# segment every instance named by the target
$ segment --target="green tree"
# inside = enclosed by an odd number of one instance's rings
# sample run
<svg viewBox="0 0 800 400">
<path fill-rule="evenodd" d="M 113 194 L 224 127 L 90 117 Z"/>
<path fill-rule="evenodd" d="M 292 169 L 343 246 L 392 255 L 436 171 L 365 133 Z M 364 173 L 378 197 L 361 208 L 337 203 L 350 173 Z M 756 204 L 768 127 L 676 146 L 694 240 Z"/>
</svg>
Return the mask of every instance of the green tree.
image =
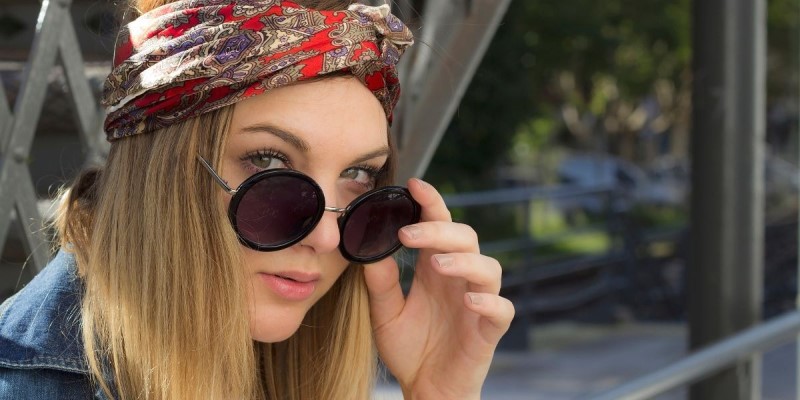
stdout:
<svg viewBox="0 0 800 400">
<path fill-rule="evenodd" d="M 653 151 L 641 142 L 640 130 L 646 125 L 653 135 L 669 135 L 673 154 L 686 157 L 690 114 L 691 6 L 690 0 L 609 0 L 600 2 L 591 0 L 513 1 L 433 159 L 427 178 L 447 190 L 461 192 L 495 187 L 497 165 L 529 162 L 524 153 L 534 157 L 555 144 L 609 152 L 637 161 L 643 161 L 653 156 Z M 800 3 L 795 0 L 768 0 L 768 100 L 797 104 Z M 659 113 L 654 119 L 644 108 L 656 102 Z"/>
<path fill-rule="evenodd" d="M 517 0 L 512 2 L 431 163 L 426 178 L 445 192 L 465 192 L 497 188 L 499 176 L 511 176 L 500 167 L 513 165 L 516 175 L 537 183 L 553 183 L 556 175 L 552 173 L 561 149 L 582 149 L 609 153 L 643 164 L 665 150 L 660 145 L 669 143 L 668 151 L 676 157 L 688 158 L 691 103 L 691 4 L 689 0 L 609 0 L 601 2 L 590 0 Z M 768 0 L 768 107 L 781 106 L 796 115 L 799 64 L 800 4 L 795 0 Z M 497 239 L 531 232 L 519 224 L 526 212 L 520 206 L 487 209 L 453 210 L 455 218 L 475 226 L 484 239 Z M 794 146 L 784 146 L 790 154 L 797 153 Z M 790 133 L 797 137 L 795 125 Z"/>
</svg>

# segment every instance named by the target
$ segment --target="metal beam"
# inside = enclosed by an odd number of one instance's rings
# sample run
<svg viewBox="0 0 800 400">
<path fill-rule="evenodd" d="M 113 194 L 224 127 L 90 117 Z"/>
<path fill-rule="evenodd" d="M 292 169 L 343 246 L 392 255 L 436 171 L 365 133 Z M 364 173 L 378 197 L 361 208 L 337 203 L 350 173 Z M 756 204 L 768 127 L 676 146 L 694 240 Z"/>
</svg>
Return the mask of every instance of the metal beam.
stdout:
<svg viewBox="0 0 800 400">
<path fill-rule="evenodd" d="M 42 218 L 37 206 L 36 195 L 33 184 L 33 181 L 27 168 L 20 168 L 18 172 L 20 173 L 20 179 L 18 182 L 18 189 L 16 193 L 16 211 L 17 221 L 22 231 L 24 239 L 23 244 L 32 261 L 32 265 L 37 272 L 41 271 L 47 264 L 51 257 L 51 246 L 46 233 L 46 226 L 47 222 Z"/>
<path fill-rule="evenodd" d="M 55 63 L 59 38 L 63 31 L 64 15 L 68 13 L 69 0 L 44 0 L 37 22 L 37 31 L 31 51 L 32 56 L 26 67 L 20 93 L 15 103 L 10 132 L 3 152 L 0 156 L 0 226 L 0 245 L 5 245 L 10 225 L 12 209 L 23 210 L 26 217 L 36 218 L 37 210 L 33 209 L 14 207 L 19 202 L 18 197 L 20 179 L 30 179 L 27 164 L 37 124 L 43 105 L 49 80 L 42 78 L 48 76 Z M 45 264 L 39 264 L 42 258 L 37 255 L 33 261 L 38 271 L 43 268 Z M 26 244 L 32 249 L 42 249 L 40 242 Z M 36 197 L 24 200 L 35 204 Z"/>
<path fill-rule="evenodd" d="M 7 100 L 4 87 L 0 81 L 0 155 L 5 154 L 6 143 L 11 127 L 12 121 L 12 117 Z"/>
<path fill-rule="evenodd" d="M 34 44 L 23 81 L 21 94 L 18 98 L 12 115 L 7 106 L 4 98 L 0 100 L 0 138 L 4 138 L 0 154 L 0 187 L 2 191 L 0 198 L 0 245 L 5 243 L 12 217 L 15 216 L 22 232 L 21 241 L 32 261 L 34 269 L 41 270 L 51 258 L 50 245 L 44 221 L 37 207 L 37 198 L 27 163 L 38 120 L 41 114 L 49 81 L 44 78 L 58 61 L 63 67 L 69 89 L 69 99 L 84 148 L 90 162 L 95 162 L 103 156 L 105 142 L 102 138 L 100 109 L 86 78 L 85 68 L 73 22 L 68 11 L 70 0 L 51 0 L 43 3 L 39 16 Z"/>
<path fill-rule="evenodd" d="M 415 71 L 411 71 L 412 85 L 408 90 L 420 94 L 405 99 L 402 109 L 403 116 L 397 116 L 403 122 L 394 127 L 394 134 L 399 140 L 399 157 L 397 177 L 401 183 L 412 176 L 422 176 L 427 168 L 442 137 L 498 26 L 511 0 L 473 0 L 465 11 L 464 19 L 456 23 L 451 20 L 452 15 L 444 15 L 438 23 L 454 29 L 447 35 L 441 50 L 435 50 L 442 55 L 423 67 L 428 78 L 414 82 Z M 423 26 L 423 29 L 437 29 L 437 26 Z M 422 43 L 417 46 L 435 46 L 435 43 L 429 44 Z"/>
<path fill-rule="evenodd" d="M 59 42 L 59 58 L 64 71 L 70 94 L 68 98 L 76 119 L 78 129 L 86 159 L 86 165 L 99 164 L 107 155 L 109 146 L 102 129 L 102 120 L 103 114 L 99 107 L 99 103 L 92 93 L 85 71 L 84 63 L 73 21 L 70 15 L 66 12 L 64 30 Z"/>
<path fill-rule="evenodd" d="M 692 178 L 690 262 L 688 268 L 688 307 L 691 349 L 697 349 L 757 323 L 761 317 L 763 274 L 763 210 L 764 176 L 766 21 L 765 2 L 758 0 L 704 0 L 693 2 L 693 119 L 691 141 Z M 689 397 L 699 400 L 739 400 L 760 398 L 760 355 L 754 355 L 692 387 Z"/>
</svg>

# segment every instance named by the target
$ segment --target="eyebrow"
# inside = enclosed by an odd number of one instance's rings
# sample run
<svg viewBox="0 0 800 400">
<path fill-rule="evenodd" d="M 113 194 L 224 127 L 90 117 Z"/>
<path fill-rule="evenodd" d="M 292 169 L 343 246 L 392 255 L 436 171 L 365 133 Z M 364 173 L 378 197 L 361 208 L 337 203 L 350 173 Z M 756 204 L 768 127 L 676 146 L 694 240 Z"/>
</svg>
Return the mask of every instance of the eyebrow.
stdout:
<svg viewBox="0 0 800 400">
<path fill-rule="evenodd" d="M 248 126 L 241 129 L 239 133 L 269 133 L 280 138 L 302 152 L 307 153 L 310 148 L 307 142 L 306 142 L 301 138 L 294 134 L 269 124 L 256 124 Z"/>
<path fill-rule="evenodd" d="M 240 129 L 239 133 L 268 133 L 278 137 L 303 153 L 309 153 L 310 147 L 308 143 L 298 136 L 286 130 L 270 124 L 253 124 Z M 360 156 L 353 161 L 352 164 L 359 164 L 378 157 L 387 156 L 391 155 L 391 150 L 387 147 L 382 147 Z"/>
<path fill-rule="evenodd" d="M 376 150 L 365 154 L 361 156 L 354 160 L 351 164 L 359 164 L 367 161 L 373 159 L 384 156 L 389 156 L 391 152 L 388 147 L 383 147 Z"/>
</svg>

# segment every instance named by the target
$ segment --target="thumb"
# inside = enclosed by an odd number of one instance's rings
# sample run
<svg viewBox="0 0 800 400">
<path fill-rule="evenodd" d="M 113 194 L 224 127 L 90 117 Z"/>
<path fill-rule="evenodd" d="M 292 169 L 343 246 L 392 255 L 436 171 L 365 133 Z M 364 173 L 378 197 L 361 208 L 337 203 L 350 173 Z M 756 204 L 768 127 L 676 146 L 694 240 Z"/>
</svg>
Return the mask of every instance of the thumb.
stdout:
<svg viewBox="0 0 800 400">
<path fill-rule="evenodd" d="M 405 305 L 405 299 L 403 295 L 399 280 L 399 269 L 397 264 L 392 257 L 388 257 L 378 262 L 364 265 L 364 274 L 370 299 L 370 310 L 373 327 L 373 329 L 377 329 L 397 317 L 402 311 Z"/>
</svg>

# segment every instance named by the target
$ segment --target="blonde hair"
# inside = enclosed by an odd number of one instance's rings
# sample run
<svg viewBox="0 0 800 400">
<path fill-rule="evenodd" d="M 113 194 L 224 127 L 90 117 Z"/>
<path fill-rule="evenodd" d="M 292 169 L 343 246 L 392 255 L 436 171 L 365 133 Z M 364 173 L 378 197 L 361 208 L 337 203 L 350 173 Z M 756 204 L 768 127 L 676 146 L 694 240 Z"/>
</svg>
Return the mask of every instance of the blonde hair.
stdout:
<svg viewBox="0 0 800 400">
<path fill-rule="evenodd" d="M 219 189 L 194 157 L 198 153 L 220 166 L 233 109 L 232 105 L 149 134 L 138 135 L 113 142 L 104 168 L 85 171 L 63 195 L 56 223 L 62 246 L 76 254 L 79 276 L 83 279 L 82 326 L 85 351 L 93 381 L 110 397 L 122 399 L 318 399 L 369 398 L 375 377 L 376 357 L 369 315 L 368 297 L 361 267 L 350 266 L 324 297 L 310 309 L 298 331 L 286 341 L 273 344 L 255 343 L 250 335 L 241 247 L 227 218 Z M 136 9 L 143 13 L 168 1 L 139 0 Z M 388 184 L 394 168 L 391 156 L 386 177 L 380 185 Z M 338 1 L 335 8 L 344 8 L 351 1 Z M 335 3 L 325 0 L 302 3 Z"/>
</svg>

